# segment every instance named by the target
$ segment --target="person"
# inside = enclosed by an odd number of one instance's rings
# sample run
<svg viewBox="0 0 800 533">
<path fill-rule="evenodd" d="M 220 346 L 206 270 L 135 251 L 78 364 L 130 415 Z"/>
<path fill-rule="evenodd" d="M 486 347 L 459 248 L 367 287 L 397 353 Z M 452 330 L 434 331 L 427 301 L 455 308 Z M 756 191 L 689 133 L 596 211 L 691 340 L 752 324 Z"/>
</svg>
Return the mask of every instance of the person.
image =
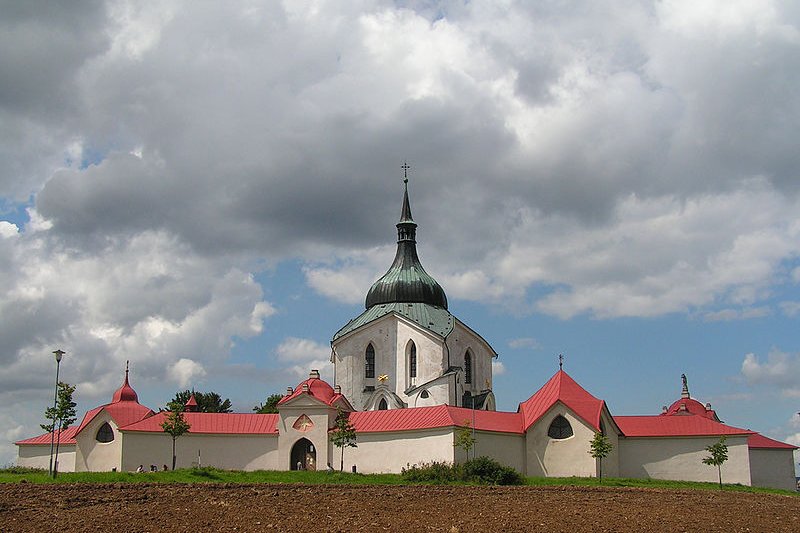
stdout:
<svg viewBox="0 0 800 533">
<path fill-rule="evenodd" d="M 136 472 L 139 473 L 143 473 L 144 471 L 143 466 L 144 465 L 140 464 L 137 469 Z"/>
<path fill-rule="evenodd" d="M 304 469 L 301 461 L 298 461 L 296 466 L 298 471 Z"/>
<path fill-rule="evenodd" d="M 165 463 L 163 466 L 163 471 L 168 471 L 168 467 Z"/>
</svg>

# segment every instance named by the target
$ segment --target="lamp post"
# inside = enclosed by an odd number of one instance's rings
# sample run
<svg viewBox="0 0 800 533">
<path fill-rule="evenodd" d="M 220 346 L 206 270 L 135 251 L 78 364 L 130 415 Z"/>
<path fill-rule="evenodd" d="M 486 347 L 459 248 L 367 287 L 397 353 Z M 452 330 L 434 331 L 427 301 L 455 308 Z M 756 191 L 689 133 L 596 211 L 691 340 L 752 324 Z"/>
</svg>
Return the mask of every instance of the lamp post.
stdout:
<svg viewBox="0 0 800 533">
<path fill-rule="evenodd" d="M 52 427 L 51 430 L 51 441 L 49 471 L 49 475 L 53 476 L 53 463 L 54 441 L 56 417 L 57 401 L 58 387 L 60 363 L 65 352 L 59 349 L 53 352 L 57 363 L 57 369 L 56 374 L 54 395 Z"/>
</svg>

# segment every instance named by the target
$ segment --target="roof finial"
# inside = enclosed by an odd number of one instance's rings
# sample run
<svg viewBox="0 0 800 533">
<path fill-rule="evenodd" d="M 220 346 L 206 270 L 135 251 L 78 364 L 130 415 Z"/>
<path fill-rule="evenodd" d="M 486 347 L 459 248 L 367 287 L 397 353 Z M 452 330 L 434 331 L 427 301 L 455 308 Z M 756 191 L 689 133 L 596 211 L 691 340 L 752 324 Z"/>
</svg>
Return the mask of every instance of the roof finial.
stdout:
<svg viewBox="0 0 800 533">
<path fill-rule="evenodd" d="M 129 371 L 129 360 L 126 360 L 125 378 L 125 379 L 127 383 Z"/>
<path fill-rule="evenodd" d="M 404 162 L 401 168 L 404 172 L 404 183 L 407 185 L 408 182 L 407 171 L 412 168 L 406 163 L 408 162 L 404 160 Z"/>
<path fill-rule="evenodd" d="M 560 353 L 558 356 L 559 364 L 559 369 L 560 371 L 563 370 L 563 362 L 564 358 L 563 354 Z"/>
<path fill-rule="evenodd" d="M 690 398 L 689 390 L 688 389 L 687 378 L 685 374 L 681 374 L 682 386 L 681 398 Z"/>
</svg>

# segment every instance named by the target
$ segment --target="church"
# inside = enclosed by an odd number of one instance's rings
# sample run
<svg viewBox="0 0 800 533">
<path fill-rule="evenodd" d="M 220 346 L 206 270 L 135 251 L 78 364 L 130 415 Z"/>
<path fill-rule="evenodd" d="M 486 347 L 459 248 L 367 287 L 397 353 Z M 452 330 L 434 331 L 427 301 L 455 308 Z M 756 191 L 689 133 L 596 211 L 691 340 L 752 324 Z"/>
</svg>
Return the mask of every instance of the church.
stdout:
<svg viewBox="0 0 800 533">
<path fill-rule="evenodd" d="M 721 422 L 714 410 L 691 396 L 684 375 L 680 395 L 660 413 L 631 416 L 613 415 L 603 400 L 593 396 L 561 368 L 513 412 L 497 411 L 492 384 L 492 361 L 498 354 L 480 334 L 450 313 L 444 289 L 424 270 L 416 250 L 416 224 L 412 217 L 406 178 L 400 218 L 397 226 L 397 252 L 387 272 L 371 286 L 366 296 L 365 311 L 338 330 L 331 339 L 331 359 L 334 369 L 333 386 L 322 379 L 316 369 L 296 387 L 289 387 L 278 405 L 278 414 L 199 413 L 193 397 L 187 402 L 184 416 L 191 430 L 177 439 L 177 467 L 214 466 L 223 469 L 254 470 L 316 469 L 339 463 L 341 451 L 330 442 L 329 433 L 339 412 L 346 413 L 357 434 L 357 447 L 345 449 L 344 464 L 362 473 L 397 472 L 408 465 L 437 461 L 456 462 L 467 460 L 465 452 L 453 444 L 459 431 L 469 427 L 476 439 L 474 454 L 489 456 L 527 476 L 598 476 L 626 477 L 716 482 L 717 470 L 702 463 L 707 447 L 725 435 L 729 458 L 722 466 L 723 482 L 795 490 L 794 446 Z M 172 439 L 160 428 L 167 415 L 140 404 L 126 368 L 124 381 L 108 403 L 88 411 L 80 422 L 61 433 L 58 471 L 135 471 L 139 465 L 172 464 Z M 48 468 L 51 437 L 49 433 L 17 442 L 19 466 Z M 608 437 L 614 449 L 601 463 L 589 455 L 590 441 L 598 431 Z"/>
</svg>

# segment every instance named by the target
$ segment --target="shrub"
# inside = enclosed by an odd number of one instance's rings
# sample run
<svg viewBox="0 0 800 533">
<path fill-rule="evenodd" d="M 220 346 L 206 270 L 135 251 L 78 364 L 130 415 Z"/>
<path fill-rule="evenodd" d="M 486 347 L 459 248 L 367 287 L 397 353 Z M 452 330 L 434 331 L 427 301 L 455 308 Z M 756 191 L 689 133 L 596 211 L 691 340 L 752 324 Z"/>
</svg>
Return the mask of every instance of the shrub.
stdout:
<svg viewBox="0 0 800 533">
<path fill-rule="evenodd" d="M 463 466 L 464 480 L 469 482 L 485 484 L 500 485 L 519 485 L 524 483 L 523 477 L 514 469 L 485 456 L 482 456 L 466 462 Z"/>
<path fill-rule="evenodd" d="M 461 466 L 445 462 L 434 461 L 429 463 L 409 465 L 401 469 L 401 476 L 407 481 L 411 482 L 434 483 L 449 483 L 461 481 L 463 477 L 463 472 Z"/>
<path fill-rule="evenodd" d="M 482 456 L 462 464 L 455 464 L 435 461 L 418 465 L 408 465 L 400 471 L 403 479 L 409 482 L 432 483 L 439 483 L 443 484 L 461 482 L 500 485 L 516 485 L 523 484 L 524 480 L 520 474 L 512 468 L 501 464 L 487 457 Z"/>
</svg>

